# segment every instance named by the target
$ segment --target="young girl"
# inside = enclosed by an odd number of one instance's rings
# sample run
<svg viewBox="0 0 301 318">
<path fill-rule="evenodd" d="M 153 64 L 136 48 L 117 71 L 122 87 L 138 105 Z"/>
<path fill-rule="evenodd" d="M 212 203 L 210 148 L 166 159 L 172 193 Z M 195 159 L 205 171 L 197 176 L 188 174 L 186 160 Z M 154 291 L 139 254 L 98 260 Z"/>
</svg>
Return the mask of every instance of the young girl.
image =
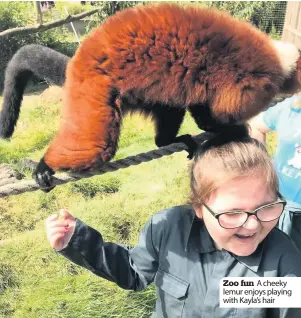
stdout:
<svg viewBox="0 0 301 318">
<path fill-rule="evenodd" d="M 285 207 L 285 203 L 278 191 L 278 180 L 272 163 L 263 146 L 257 141 L 246 135 L 235 141 L 223 140 L 224 136 L 216 136 L 204 144 L 201 150 L 195 158 L 191 174 L 191 205 L 169 208 L 154 215 L 145 226 L 140 235 L 138 244 L 134 248 L 104 241 L 101 234 L 70 214 L 65 210 L 61 210 L 61 218 L 56 214 L 49 217 L 46 222 L 47 235 L 51 246 L 68 259 L 88 269 L 97 275 L 113 282 L 125 289 L 140 290 L 155 282 L 157 294 L 156 309 L 153 317 L 216 317 L 220 318 L 237 317 L 259 318 L 264 317 L 301 317 L 301 309 L 277 308 L 219 308 L 219 284 L 221 279 L 227 277 L 274 277 L 301 276 L 301 255 L 289 237 L 275 227 Z"/>
</svg>

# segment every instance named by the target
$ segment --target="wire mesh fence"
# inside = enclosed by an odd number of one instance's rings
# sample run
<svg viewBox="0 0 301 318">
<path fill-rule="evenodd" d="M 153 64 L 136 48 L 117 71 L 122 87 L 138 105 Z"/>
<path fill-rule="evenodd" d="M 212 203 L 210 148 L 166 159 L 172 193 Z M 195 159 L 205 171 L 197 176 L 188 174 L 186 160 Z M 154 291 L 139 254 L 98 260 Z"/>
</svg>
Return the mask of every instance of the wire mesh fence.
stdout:
<svg viewBox="0 0 301 318">
<path fill-rule="evenodd" d="M 198 2 L 206 7 L 210 7 L 229 12 L 233 16 L 237 18 L 251 23 L 258 28 L 264 32 L 270 34 L 273 38 L 280 39 L 283 31 L 286 13 L 287 5 L 287 1 L 207 1 L 205 2 Z"/>
<path fill-rule="evenodd" d="M 252 23 L 263 31 L 270 34 L 281 37 L 284 28 L 286 12 L 287 8 L 287 1 L 276 1 L 278 2 L 274 2 L 274 4 L 269 6 L 265 11 L 264 9 L 264 13 L 259 13 L 254 19 L 250 21 Z"/>
<path fill-rule="evenodd" d="M 287 4 L 285 22 L 283 29 L 282 38 L 285 42 L 286 41 L 293 43 L 301 50 L 301 2 L 297 1 L 289 1 Z"/>
</svg>

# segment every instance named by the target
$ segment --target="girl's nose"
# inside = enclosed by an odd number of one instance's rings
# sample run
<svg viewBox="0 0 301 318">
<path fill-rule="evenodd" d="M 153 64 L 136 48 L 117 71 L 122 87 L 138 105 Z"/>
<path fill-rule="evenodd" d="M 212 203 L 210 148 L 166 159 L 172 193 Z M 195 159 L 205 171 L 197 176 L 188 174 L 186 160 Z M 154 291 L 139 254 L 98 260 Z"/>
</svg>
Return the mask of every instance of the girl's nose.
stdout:
<svg viewBox="0 0 301 318">
<path fill-rule="evenodd" d="M 255 215 L 252 215 L 251 217 L 250 215 L 247 221 L 243 226 L 245 228 L 249 230 L 254 230 L 258 229 L 259 225 L 260 227 L 260 223 L 259 221 Z"/>
</svg>

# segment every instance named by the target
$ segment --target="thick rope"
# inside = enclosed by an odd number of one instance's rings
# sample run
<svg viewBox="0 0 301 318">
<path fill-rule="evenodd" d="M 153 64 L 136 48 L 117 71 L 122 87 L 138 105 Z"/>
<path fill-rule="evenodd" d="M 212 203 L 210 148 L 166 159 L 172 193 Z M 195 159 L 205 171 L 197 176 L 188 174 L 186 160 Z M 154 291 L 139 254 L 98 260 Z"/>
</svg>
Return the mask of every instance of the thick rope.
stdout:
<svg viewBox="0 0 301 318">
<path fill-rule="evenodd" d="M 144 162 L 148 162 L 154 159 L 156 159 L 173 154 L 173 153 L 180 152 L 184 150 L 188 151 L 188 146 L 182 142 L 172 144 L 144 153 L 139 154 L 135 156 L 130 156 L 126 158 L 110 162 L 105 163 L 100 169 L 91 171 L 86 171 L 82 173 L 64 173 L 53 176 L 52 185 L 61 185 L 70 182 L 76 181 L 80 179 L 87 178 L 97 175 L 101 175 L 106 173 L 115 171 L 126 168 L 133 165 L 137 165 Z M 6 197 L 10 195 L 17 195 L 26 192 L 30 192 L 35 191 L 42 188 L 33 180 L 25 180 L 7 184 L 0 186 L 0 198 Z M 199 144 L 208 139 L 208 133 L 204 132 L 192 138 L 194 141 Z"/>
<path fill-rule="evenodd" d="M 183 143 L 175 143 L 148 152 L 139 154 L 135 156 L 130 156 L 124 159 L 114 161 L 105 163 L 100 169 L 91 171 L 87 171 L 80 173 L 64 173 L 53 176 L 52 185 L 61 185 L 70 182 L 76 181 L 80 179 L 87 178 L 97 175 L 101 175 L 106 173 L 115 171 L 126 168 L 133 165 L 137 165 L 141 163 L 146 162 L 166 156 L 170 155 L 176 152 L 180 152 L 184 150 L 188 151 L 188 146 Z M 33 180 L 25 180 L 18 182 L 14 181 L 10 183 L 0 186 L 0 198 L 6 197 L 10 195 L 17 195 L 26 192 L 30 192 L 35 191 L 42 188 Z M 208 133 L 205 132 L 193 137 L 194 141 L 199 144 L 208 139 Z M 288 96 L 283 96 L 274 99 L 270 107 L 283 100 Z"/>
</svg>

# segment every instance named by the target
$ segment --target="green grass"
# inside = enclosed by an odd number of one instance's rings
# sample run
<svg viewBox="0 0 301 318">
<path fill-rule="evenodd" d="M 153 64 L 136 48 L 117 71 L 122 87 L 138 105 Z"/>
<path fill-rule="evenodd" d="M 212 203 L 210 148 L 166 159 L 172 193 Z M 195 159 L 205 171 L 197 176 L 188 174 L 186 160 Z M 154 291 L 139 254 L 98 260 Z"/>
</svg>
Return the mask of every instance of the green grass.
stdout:
<svg viewBox="0 0 301 318">
<path fill-rule="evenodd" d="M 136 166 L 57 187 L 48 194 L 39 191 L 0 199 L 0 317 L 104 317 L 149 317 L 155 302 L 154 288 L 150 287 L 146 291 L 137 293 L 122 290 L 112 284 L 69 262 L 57 254 L 49 247 L 44 230 L 44 220 L 51 214 L 57 212 L 60 207 L 67 207 L 73 214 L 101 232 L 106 240 L 132 245 L 137 242 L 139 232 L 146 221 L 154 212 L 173 205 L 186 203 L 189 185 L 187 167 L 188 162 L 185 151 L 176 154 Z M 0 141 L 0 163 L 8 162 L 17 167 L 20 159 L 26 157 L 37 160 L 42 156 L 57 130 L 59 121 L 59 110 L 61 106 L 59 91 L 55 90 L 41 96 L 32 94 L 25 97 L 15 134 L 10 141 Z M 138 116 L 132 116 L 125 119 L 121 135 L 120 146 L 116 158 L 121 158 L 154 149 L 154 128 L 150 120 L 146 120 Z M 189 115 L 185 120 L 181 133 L 198 133 L 198 129 Z"/>
</svg>

